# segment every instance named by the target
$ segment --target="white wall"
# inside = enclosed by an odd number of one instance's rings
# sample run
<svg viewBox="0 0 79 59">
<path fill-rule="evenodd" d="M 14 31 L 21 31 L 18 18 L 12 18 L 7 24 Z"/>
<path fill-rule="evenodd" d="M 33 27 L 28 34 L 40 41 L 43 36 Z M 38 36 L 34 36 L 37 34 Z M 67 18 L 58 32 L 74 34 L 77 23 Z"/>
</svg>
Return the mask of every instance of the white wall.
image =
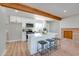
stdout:
<svg viewBox="0 0 79 59">
<path fill-rule="evenodd" d="M 8 22 L 9 18 L 8 15 L 5 15 L 1 13 L 0 16 L 0 54 L 1 56 L 4 51 L 6 47 L 6 45 L 7 35 L 6 37 L 7 32 Z"/>
<path fill-rule="evenodd" d="M 62 18 L 61 24 L 61 28 L 79 28 L 79 15 L 75 15 L 75 16 L 70 17 L 63 19 Z"/>
<path fill-rule="evenodd" d="M 60 21 L 53 20 L 55 21 L 49 21 L 47 22 L 48 26 L 49 32 L 59 32 L 60 26 Z"/>
<path fill-rule="evenodd" d="M 52 27 L 53 32 L 58 33 L 58 36 L 57 37 L 61 38 L 61 30 L 60 25 L 60 21 L 54 21 L 53 26 L 52 25 L 53 29 Z"/>
<path fill-rule="evenodd" d="M 57 32 L 57 34 L 60 30 L 60 21 L 54 21 L 52 25 L 52 28 L 53 32 Z"/>
<path fill-rule="evenodd" d="M 60 21 L 52 20 L 54 21 L 49 21 L 47 22 L 48 26 L 49 32 L 54 33 L 58 33 L 58 37 L 60 38 Z"/>
</svg>

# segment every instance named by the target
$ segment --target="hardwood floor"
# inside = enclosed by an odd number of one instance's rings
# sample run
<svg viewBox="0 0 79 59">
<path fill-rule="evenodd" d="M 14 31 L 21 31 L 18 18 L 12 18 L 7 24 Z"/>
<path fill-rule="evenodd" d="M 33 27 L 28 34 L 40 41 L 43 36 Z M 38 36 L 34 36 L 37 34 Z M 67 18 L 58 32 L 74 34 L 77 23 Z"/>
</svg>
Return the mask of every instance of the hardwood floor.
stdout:
<svg viewBox="0 0 79 59">
<path fill-rule="evenodd" d="M 19 42 L 11 42 L 11 43 L 7 43 L 7 48 L 6 49 L 7 49 L 7 52 L 6 52 L 5 56 L 30 56 L 30 54 L 28 49 L 28 47 L 26 42 L 19 41 Z M 49 55 L 47 53 L 45 56 L 79 56 L 79 48 L 78 47 L 70 46 L 69 44 L 68 46 L 66 45 L 66 47 L 64 46 L 62 48 L 58 48 L 57 50 L 52 50 Z M 33 56 L 41 56 L 39 54 L 37 54 Z M 70 47 L 69 46 L 70 46 Z M 63 48 L 63 49 L 62 48 Z"/>
<path fill-rule="evenodd" d="M 27 43 L 25 42 L 20 41 L 18 42 L 13 42 L 7 43 L 7 49 L 6 47 L 7 51 L 5 55 L 6 56 L 26 56 L 30 55 L 29 52 L 27 45 Z"/>
</svg>

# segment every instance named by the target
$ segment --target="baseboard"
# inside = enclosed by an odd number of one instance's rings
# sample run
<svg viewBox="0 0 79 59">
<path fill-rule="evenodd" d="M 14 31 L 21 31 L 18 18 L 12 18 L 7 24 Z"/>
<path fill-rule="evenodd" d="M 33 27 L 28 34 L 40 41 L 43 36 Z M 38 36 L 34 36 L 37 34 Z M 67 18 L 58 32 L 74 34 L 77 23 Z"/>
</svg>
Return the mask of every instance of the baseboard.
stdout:
<svg viewBox="0 0 79 59">
<path fill-rule="evenodd" d="M 12 42 L 23 41 L 27 41 L 25 40 L 10 40 L 6 42 Z"/>
</svg>

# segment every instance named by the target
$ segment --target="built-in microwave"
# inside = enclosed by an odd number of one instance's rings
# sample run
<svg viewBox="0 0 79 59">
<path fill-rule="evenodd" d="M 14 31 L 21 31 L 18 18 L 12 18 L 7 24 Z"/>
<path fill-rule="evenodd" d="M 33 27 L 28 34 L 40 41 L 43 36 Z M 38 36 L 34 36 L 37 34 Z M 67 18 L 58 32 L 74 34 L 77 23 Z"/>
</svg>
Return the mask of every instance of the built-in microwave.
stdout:
<svg viewBox="0 0 79 59">
<path fill-rule="evenodd" d="M 30 23 L 26 23 L 26 27 L 34 27 L 34 24 Z"/>
</svg>

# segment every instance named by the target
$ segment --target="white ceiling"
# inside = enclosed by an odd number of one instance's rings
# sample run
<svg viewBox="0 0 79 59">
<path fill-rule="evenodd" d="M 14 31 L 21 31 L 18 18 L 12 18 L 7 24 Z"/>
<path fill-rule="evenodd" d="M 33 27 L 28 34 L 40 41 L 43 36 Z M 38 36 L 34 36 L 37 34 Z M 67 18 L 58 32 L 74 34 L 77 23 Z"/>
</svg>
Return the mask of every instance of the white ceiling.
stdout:
<svg viewBox="0 0 79 59">
<path fill-rule="evenodd" d="M 54 15 L 59 16 L 63 18 L 68 17 L 74 15 L 79 14 L 79 3 L 25 3 L 25 5 L 28 5 L 39 9 L 45 11 Z M 67 12 L 64 12 L 65 9 Z"/>
<path fill-rule="evenodd" d="M 0 14 L 4 14 L 17 16 L 23 17 L 30 18 L 34 19 L 34 15 L 29 13 L 24 12 L 13 9 L 8 8 L 4 7 L 0 7 Z"/>
</svg>

